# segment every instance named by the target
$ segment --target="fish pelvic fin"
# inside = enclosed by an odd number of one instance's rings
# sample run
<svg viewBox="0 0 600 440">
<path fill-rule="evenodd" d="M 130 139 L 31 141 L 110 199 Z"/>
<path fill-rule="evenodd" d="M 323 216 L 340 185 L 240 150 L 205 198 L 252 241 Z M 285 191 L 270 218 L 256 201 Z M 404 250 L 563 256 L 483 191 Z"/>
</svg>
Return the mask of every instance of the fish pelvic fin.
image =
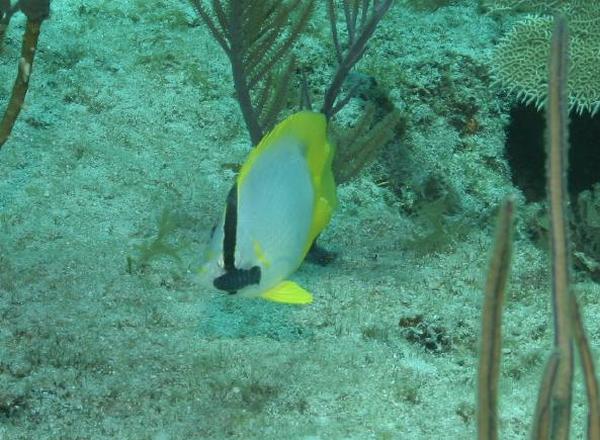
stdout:
<svg viewBox="0 0 600 440">
<path fill-rule="evenodd" d="M 313 298 L 311 294 L 296 283 L 291 281 L 282 281 L 282 282 L 260 295 L 261 298 L 271 301 L 290 304 L 312 304 Z"/>
</svg>

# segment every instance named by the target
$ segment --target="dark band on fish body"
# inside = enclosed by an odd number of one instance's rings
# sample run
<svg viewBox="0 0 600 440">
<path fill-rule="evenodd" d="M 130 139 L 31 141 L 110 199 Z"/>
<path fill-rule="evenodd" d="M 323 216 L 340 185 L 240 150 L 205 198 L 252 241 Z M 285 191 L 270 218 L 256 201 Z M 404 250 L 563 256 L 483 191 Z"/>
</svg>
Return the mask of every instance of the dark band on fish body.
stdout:
<svg viewBox="0 0 600 440">
<path fill-rule="evenodd" d="M 217 289 L 225 291 L 230 294 L 234 294 L 239 290 L 249 285 L 255 284 L 259 284 L 261 277 L 261 270 L 259 266 L 254 266 L 249 269 L 234 269 L 214 279 L 213 284 Z"/>
<path fill-rule="evenodd" d="M 235 267 L 235 253 L 237 234 L 237 184 L 234 184 L 229 193 L 227 198 L 224 223 L 223 240 L 223 260 L 225 273 L 213 280 L 213 284 L 217 289 L 225 291 L 231 294 L 235 294 L 239 290 L 249 285 L 255 284 L 259 284 L 261 277 L 261 270 L 259 266 L 254 266 L 249 269 L 239 269 Z"/>
<path fill-rule="evenodd" d="M 235 253 L 237 224 L 237 184 L 234 184 L 229 192 L 226 203 L 224 226 L 223 253 L 224 268 L 226 272 L 228 272 L 235 269 Z"/>
</svg>

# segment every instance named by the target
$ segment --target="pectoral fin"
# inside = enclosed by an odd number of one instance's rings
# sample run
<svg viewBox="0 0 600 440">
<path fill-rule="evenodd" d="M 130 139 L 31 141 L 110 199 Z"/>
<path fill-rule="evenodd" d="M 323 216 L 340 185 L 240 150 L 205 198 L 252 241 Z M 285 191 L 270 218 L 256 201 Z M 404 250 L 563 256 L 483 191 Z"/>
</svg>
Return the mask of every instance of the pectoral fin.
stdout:
<svg viewBox="0 0 600 440">
<path fill-rule="evenodd" d="M 281 303 L 296 304 L 307 304 L 312 303 L 312 295 L 296 283 L 291 281 L 284 281 L 259 296 L 267 300 Z"/>
</svg>

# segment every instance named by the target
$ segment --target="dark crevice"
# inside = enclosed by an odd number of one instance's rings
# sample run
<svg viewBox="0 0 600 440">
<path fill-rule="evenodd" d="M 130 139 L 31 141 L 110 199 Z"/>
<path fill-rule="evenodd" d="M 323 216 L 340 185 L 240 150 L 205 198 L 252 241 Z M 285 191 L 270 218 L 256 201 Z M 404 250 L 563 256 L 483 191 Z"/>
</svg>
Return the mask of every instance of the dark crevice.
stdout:
<svg viewBox="0 0 600 440">
<path fill-rule="evenodd" d="M 533 106 L 517 105 L 510 112 L 510 122 L 507 130 L 506 151 L 507 157 L 512 173 L 513 184 L 521 190 L 529 202 L 545 200 L 545 120 L 543 112 L 536 110 Z M 580 115 L 573 112 L 570 115 L 570 140 L 568 186 L 572 200 L 582 191 L 590 189 L 594 183 L 600 182 L 600 116 Z"/>
</svg>

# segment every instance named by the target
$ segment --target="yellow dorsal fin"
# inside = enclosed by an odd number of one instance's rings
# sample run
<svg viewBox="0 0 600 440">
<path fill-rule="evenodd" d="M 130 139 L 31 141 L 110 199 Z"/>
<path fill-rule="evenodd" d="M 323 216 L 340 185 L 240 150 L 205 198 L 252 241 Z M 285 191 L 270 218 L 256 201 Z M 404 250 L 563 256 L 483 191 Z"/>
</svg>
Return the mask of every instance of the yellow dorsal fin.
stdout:
<svg viewBox="0 0 600 440">
<path fill-rule="evenodd" d="M 299 141 L 307 147 L 307 158 L 312 175 L 320 180 L 322 171 L 329 158 L 333 157 L 333 148 L 328 144 L 326 129 L 327 123 L 324 115 L 320 113 L 305 111 L 300 111 L 288 117 L 272 129 L 249 154 L 238 175 L 238 185 L 243 185 L 245 178 L 254 165 L 255 161 L 263 154 L 278 143 L 283 138 L 289 137 Z"/>
<path fill-rule="evenodd" d="M 311 294 L 296 283 L 291 281 L 282 281 L 282 282 L 259 296 L 267 300 L 281 303 L 296 304 L 307 304 L 312 303 L 313 298 Z"/>
</svg>

